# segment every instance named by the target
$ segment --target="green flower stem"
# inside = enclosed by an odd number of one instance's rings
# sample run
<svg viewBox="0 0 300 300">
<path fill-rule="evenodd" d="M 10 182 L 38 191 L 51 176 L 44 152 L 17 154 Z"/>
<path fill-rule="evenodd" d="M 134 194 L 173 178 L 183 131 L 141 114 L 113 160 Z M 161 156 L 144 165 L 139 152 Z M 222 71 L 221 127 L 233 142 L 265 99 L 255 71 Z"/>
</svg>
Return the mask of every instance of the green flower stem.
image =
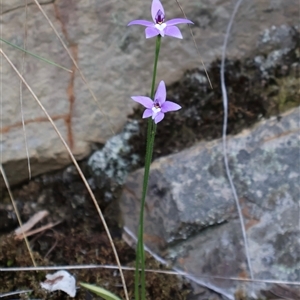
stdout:
<svg viewBox="0 0 300 300">
<path fill-rule="evenodd" d="M 153 149 L 156 130 L 156 125 L 150 117 L 148 121 L 147 136 L 147 141 L 145 162 L 145 166 L 143 182 L 143 187 L 141 203 L 139 223 L 138 233 L 137 252 L 136 258 L 135 279 L 135 300 L 140 300 L 139 285 L 141 283 L 141 299 L 144 300 L 146 299 L 145 269 L 145 257 L 143 237 L 144 227 L 144 213 L 145 201 L 147 192 L 150 169 L 150 165 L 152 160 Z M 155 82 L 157 70 L 157 66 L 160 48 L 161 40 L 161 36 L 159 35 L 156 40 L 156 45 L 154 65 L 150 98 L 153 99 L 154 97 L 155 86 Z M 141 273 L 139 271 L 141 268 Z"/>
<path fill-rule="evenodd" d="M 156 41 L 156 42 L 155 59 L 153 73 L 152 82 L 150 98 L 153 99 L 154 95 L 155 87 L 155 82 L 157 70 L 158 56 L 159 56 L 161 40 L 161 36 L 159 35 L 158 34 Z"/>
</svg>

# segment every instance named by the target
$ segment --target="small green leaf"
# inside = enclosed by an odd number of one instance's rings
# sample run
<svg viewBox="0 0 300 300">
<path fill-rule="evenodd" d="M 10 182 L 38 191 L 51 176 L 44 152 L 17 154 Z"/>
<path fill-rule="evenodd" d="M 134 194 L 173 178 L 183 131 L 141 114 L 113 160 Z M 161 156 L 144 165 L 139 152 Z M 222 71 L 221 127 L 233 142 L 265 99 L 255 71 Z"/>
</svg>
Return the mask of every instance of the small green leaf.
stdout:
<svg viewBox="0 0 300 300">
<path fill-rule="evenodd" d="M 7 261 L 7 267 L 11 267 L 13 265 L 14 261 L 14 260 L 11 259 Z"/>
<path fill-rule="evenodd" d="M 81 286 L 91 291 L 99 296 L 100 296 L 106 300 L 121 300 L 121 299 L 112 293 L 104 289 L 105 288 L 98 287 L 94 285 L 84 283 L 80 283 Z"/>
</svg>

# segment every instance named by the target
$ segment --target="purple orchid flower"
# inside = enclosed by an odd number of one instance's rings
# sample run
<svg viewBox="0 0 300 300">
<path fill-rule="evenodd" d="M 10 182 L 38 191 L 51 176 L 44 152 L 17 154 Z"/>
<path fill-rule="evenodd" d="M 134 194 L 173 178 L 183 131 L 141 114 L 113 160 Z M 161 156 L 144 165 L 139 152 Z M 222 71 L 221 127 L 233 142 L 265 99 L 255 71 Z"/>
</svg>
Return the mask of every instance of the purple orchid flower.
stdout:
<svg viewBox="0 0 300 300">
<path fill-rule="evenodd" d="M 154 23 L 144 20 L 135 20 L 130 22 L 127 26 L 135 25 L 139 25 L 146 26 L 145 33 L 147 38 L 151 38 L 160 34 L 163 38 L 166 35 L 181 39 L 182 39 L 182 35 L 178 27 L 173 25 L 186 23 L 193 24 L 193 22 L 187 19 L 181 19 L 179 18 L 170 20 L 165 22 L 165 15 L 163 6 L 159 0 L 153 0 L 152 3 L 151 12 Z"/>
<path fill-rule="evenodd" d="M 161 81 L 158 86 L 157 90 L 155 94 L 154 101 L 148 97 L 142 96 L 135 96 L 131 97 L 134 101 L 139 103 L 143 105 L 146 109 L 144 112 L 142 117 L 145 118 L 152 117 L 156 125 L 160 120 L 161 122 L 164 117 L 165 113 L 172 111 L 176 111 L 180 109 L 182 107 L 177 104 L 173 102 L 169 101 L 166 101 L 166 87 L 164 81 Z"/>
</svg>

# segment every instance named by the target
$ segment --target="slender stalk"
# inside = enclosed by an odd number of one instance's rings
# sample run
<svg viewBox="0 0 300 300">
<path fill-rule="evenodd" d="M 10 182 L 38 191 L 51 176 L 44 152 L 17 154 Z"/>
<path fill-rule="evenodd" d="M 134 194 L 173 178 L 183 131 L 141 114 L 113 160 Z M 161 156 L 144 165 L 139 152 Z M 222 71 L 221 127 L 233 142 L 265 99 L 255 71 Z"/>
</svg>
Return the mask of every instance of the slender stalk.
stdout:
<svg viewBox="0 0 300 300">
<path fill-rule="evenodd" d="M 135 300 L 140 299 L 139 285 L 141 282 L 141 299 L 144 300 L 146 299 L 145 274 L 145 257 L 143 237 L 144 225 L 144 210 L 148 184 L 150 170 L 150 166 L 152 159 L 153 150 L 155 134 L 156 130 L 156 125 L 150 117 L 148 121 L 147 136 L 147 141 L 145 162 L 145 166 L 143 182 L 143 187 L 141 203 L 139 223 L 138 234 L 138 238 L 136 259 L 135 280 Z M 150 97 L 152 99 L 154 98 L 155 80 L 156 80 L 157 66 L 160 48 L 161 40 L 161 36 L 159 35 L 156 40 L 156 44 L 154 64 Z M 139 272 L 141 268 L 141 273 Z"/>
<path fill-rule="evenodd" d="M 160 49 L 161 40 L 161 36 L 159 35 L 156 40 L 155 58 L 153 73 L 152 82 L 150 98 L 153 99 L 154 96 L 155 82 L 157 70 L 157 66 L 158 60 Z"/>
</svg>

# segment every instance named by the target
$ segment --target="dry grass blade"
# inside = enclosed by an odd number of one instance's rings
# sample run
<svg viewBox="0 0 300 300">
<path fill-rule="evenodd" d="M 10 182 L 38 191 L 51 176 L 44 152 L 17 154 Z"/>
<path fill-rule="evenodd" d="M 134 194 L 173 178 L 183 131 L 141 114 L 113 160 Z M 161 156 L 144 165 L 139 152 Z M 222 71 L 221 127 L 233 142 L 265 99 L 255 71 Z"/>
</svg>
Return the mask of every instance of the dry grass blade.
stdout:
<svg viewBox="0 0 300 300">
<path fill-rule="evenodd" d="M 25 235 L 27 237 L 31 236 L 44 231 L 52 228 L 60 224 L 63 221 L 58 221 L 54 223 L 51 222 L 46 225 L 40 227 L 36 229 L 29 231 L 26 232 Z M 24 237 L 20 236 L 16 236 L 16 239 L 21 239 Z"/>
<path fill-rule="evenodd" d="M 39 222 L 44 218 L 50 214 L 47 210 L 43 210 L 33 215 L 27 222 L 22 225 L 23 226 L 18 228 L 14 231 L 15 237 L 15 239 L 21 240 L 25 236 L 27 237 L 35 234 L 49 229 L 61 223 L 63 221 L 58 221 L 54 223 L 51 222 L 46 225 L 40 227 L 36 229 L 30 230 L 32 228 Z"/>
<path fill-rule="evenodd" d="M 55 33 L 57 37 L 68 54 L 74 65 L 78 71 L 82 79 L 91 95 L 93 99 L 97 105 L 99 110 L 104 117 L 106 118 L 111 130 L 112 134 L 115 134 L 113 127 L 108 117 L 103 111 L 97 99 L 88 82 L 83 74 L 80 69 L 76 61 L 72 55 L 68 48 L 62 39 L 51 21 L 37 0 L 34 0 L 36 4 L 44 16 Z"/>
<path fill-rule="evenodd" d="M 2 175 L 4 182 L 9 194 L 14 210 L 16 214 L 19 225 L 21 229 L 21 233 L 24 239 L 32 261 L 34 266 L 36 267 L 37 266 L 32 252 L 27 238 L 23 229 L 22 223 L 19 212 L 16 205 L 14 200 L 13 195 L 10 188 L 9 183 L 8 181 L 4 170 L 2 164 L 0 164 L 0 172 Z"/>
<path fill-rule="evenodd" d="M 70 157 L 78 172 L 91 197 L 100 218 L 102 222 L 106 232 L 112 248 L 117 264 L 119 268 L 121 278 L 126 299 L 129 300 L 129 298 L 125 281 L 117 252 L 110 233 L 108 227 L 104 218 L 102 212 L 92 191 L 84 175 L 77 162 L 68 145 L 64 139 L 56 126 L 54 122 L 42 104 L 26 81 L 20 73 L 13 64 L 9 58 L 1 48 L 0 52 L 22 81 L 42 110 L 53 127 L 66 149 L 70 156 Z"/>
<path fill-rule="evenodd" d="M 203 61 L 201 57 L 200 51 L 196 43 L 192 29 L 190 25 L 189 24 L 190 33 L 192 37 L 194 44 L 195 47 L 197 51 L 200 58 L 201 63 L 203 67 L 208 80 L 210 85 L 211 89 L 213 89 L 211 81 L 208 74 L 205 66 Z M 180 9 L 186 19 L 187 19 L 187 17 L 181 5 L 180 5 L 178 0 L 176 0 L 176 2 Z"/>
<path fill-rule="evenodd" d="M 227 146 L 226 134 L 227 130 L 228 108 L 228 99 L 226 86 L 225 79 L 225 65 L 226 51 L 229 37 L 231 29 L 234 19 L 239 7 L 243 0 L 238 0 L 235 5 L 234 9 L 227 27 L 222 51 L 222 55 L 220 73 L 222 94 L 224 111 L 223 128 L 222 138 L 223 142 L 223 151 L 224 161 L 227 177 L 229 181 L 234 198 L 236 205 L 238 213 L 241 226 L 244 243 L 245 249 L 245 253 L 250 274 L 251 279 L 253 280 L 253 272 L 251 263 L 250 259 L 248 243 L 245 226 L 244 220 L 239 202 L 239 201 L 233 180 L 231 174 L 228 161 Z"/>
<path fill-rule="evenodd" d="M 21 116 L 23 132 L 24 137 L 25 147 L 27 159 L 28 171 L 29 179 L 31 179 L 31 174 L 30 159 L 28 147 L 26 130 L 24 117 L 23 108 L 23 84 L 21 79 L 20 81 L 20 100 Z M 24 32 L 24 40 L 23 47 L 26 51 L 27 42 L 26 44 L 27 38 L 27 0 L 25 0 L 25 13 Z M 25 69 L 24 71 L 25 65 L 25 58 L 26 54 L 27 53 L 23 52 L 22 59 L 22 69 L 21 73 L 23 76 Z"/>
</svg>

